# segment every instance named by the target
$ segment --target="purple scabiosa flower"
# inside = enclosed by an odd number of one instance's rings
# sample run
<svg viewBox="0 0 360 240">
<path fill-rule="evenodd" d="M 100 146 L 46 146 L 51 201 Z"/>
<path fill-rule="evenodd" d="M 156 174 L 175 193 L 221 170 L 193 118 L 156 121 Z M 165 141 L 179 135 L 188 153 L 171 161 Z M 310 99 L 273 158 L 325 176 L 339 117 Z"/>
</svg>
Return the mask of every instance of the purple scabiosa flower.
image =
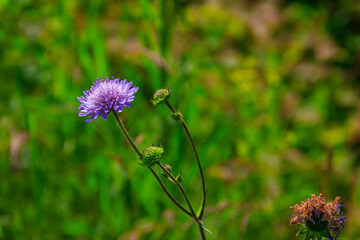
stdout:
<svg viewBox="0 0 360 240">
<path fill-rule="evenodd" d="M 104 120 L 106 120 L 109 112 L 113 109 L 117 112 L 122 112 L 124 107 L 132 107 L 129 103 L 135 99 L 134 95 L 139 88 L 133 86 L 132 82 L 127 82 L 126 79 L 121 81 L 118 78 L 110 80 L 108 77 L 102 78 L 104 79 L 99 79 L 95 82 L 93 84 L 89 90 L 83 92 L 85 96 L 77 97 L 81 104 L 79 108 L 80 111 L 78 115 L 81 116 L 89 116 L 91 117 L 85 121 L 88 123 L 94 119 L 101 115 Z"/>
<path fill-rule="evenodd" d="M 327 204 L 322 194 L 318 196 L 311 194 L 311 198 L 307 199 L 299 204 L 292 206 L 297 214 L 291 218 L 290 225 L 295 225 L 299 224 L 302 225 L 302 229 L 299 231 L 298 235 L 302 234 L 306 234 L 305 239 L 320 240 L 324 237 L 331 240 L 337 240 L 341 230 L 344 228 L 344 223 L 346 222 L 346 218 L 342 214 L 340 209 L 344 206 L 340 204 L 341 198 L 337 196 L 334 201 Z"/>
</svg>

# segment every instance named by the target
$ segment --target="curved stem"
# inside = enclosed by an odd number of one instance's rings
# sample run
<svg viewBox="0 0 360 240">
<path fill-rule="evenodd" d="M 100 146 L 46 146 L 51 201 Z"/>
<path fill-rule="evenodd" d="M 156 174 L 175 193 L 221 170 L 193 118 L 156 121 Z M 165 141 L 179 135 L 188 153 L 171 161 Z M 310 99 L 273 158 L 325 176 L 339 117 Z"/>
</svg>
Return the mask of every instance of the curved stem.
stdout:
<svg viewBox="0 0 360 240">
<path fill-rule="evenodd" d="M 153 168 L 149 166 L 149 169 L 155 177 L 159 183 L 163 190 L 170 199 L 184 212 L 191 217 L 193 217 L 191 213 L 186 209 L 175 199 L 174 198 L 168 191 L 164 184 L 161 180 L 160 178 Z"/>
<path fill-rule="evenodd" d="M 171 179 L 174 182 L 181 192 L 189 208 L 192 215 L 192 216 L 198 225 L 201 236 L 203 240 L 206 240 L 205 234 L 201 220 L 197 217 L 195 212 L 194 211 L 189 199 L 185 191 L 182 186 L 170 172 L 159 162 L 158 165 Z"/>
<path fill-rule="evenodd" d="M 140 151 L 137 147 L 135 143 L 130 136 L 125 127 L 123 123 L 117 114 L 115 110 L 112 110 L 113 113 L 119 126 L 121 130 L 124 134 L 126 138 L 132 147 L 141 159 L 143 158 L 142 153 Z"/>
<path fill-rule="evenodd" d="M 167 196 L 184 212 L 191 217 L 193 216 L 190 212 L 181 205 L 170 193 L 158 175 L 152 167 L 148 166 L 148 168 L 152 173 L 159 183 L 161 187 Z M 138 155 L 141 160 L 143 158 L 142 154 L 130 136 L 125 127 L 123 123 L 117 114 L 113 109 L 112 111 L 121 130 L 124 134 L 130 144 L 135 151 Z"/>
<path fill-rule="evenodd" d="M 172 112 L 175 113 L 177 112 L 171 105 L 167 100 L 165 100 L 165 104 L 169 107 Z"/>
<path fill-rule="evenodd" d="M 201 178 L 202 186 L 202 194 L 203 196 L 201 210 L 198 217 L 201 220 L 203 216 L 206 202 L 206 187 L 205 183 L 204 176 L 200 160 L 196 149 L 195 144 L 187 126 L 183 118 L 181 116 L 181 123 L 189 139 L 193 149 L 196 159 L 197 163 Z M 174 114 L 176 111 L 171 105 L 168 101 L 165 101 L 166 104 Z"/>
</svg>

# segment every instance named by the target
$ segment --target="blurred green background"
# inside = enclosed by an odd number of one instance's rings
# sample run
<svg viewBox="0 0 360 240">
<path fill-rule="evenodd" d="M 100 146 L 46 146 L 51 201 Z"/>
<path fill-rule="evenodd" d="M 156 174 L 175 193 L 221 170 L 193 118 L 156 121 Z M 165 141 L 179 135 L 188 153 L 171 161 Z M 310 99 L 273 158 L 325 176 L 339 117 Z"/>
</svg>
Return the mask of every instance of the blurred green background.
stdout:
<svg viewBox="0 0 360 240">
<path fill-rule="evenodd" d="M 62 1 L 0 0 L 0 69 L 1 73 L 0 92 L 0 239 L 175 239 L 199 239 L 199 233 L 192 220 L 180 211 L 168 200 L 156 181 L 147 169 L 138 165 L 138 159 L 123 137 L 111 115 L 107 121 L 98 118 L 86 126 L 85 119 L 78 117 L 78 97 L 97 79 L 104 76 L 126 78 L 139 87 L 132 109 L 127 107 L 121 115 L 141 150 L 152 144 L 162 144 L 166 150 L 164 161 L 172 166 L 174 174 L 182 172 L 184 185 L 196 209 L 201 201 L 200 179 L 190 144 L 181 126 L 169 117 L 170 112 L 164 104 L 154 108 L 149 100 L 157 88 L 169 87 L 172 91 L 171 102 L 183 115 L 195 140 L 204 169 L 208 188 L 208 201 L 204 223 L 214 234 L 207 239 L 295 239 L 297 227 L 288 225 L 293 212 L 289 207 L 309 197 L 311 193 L 324 193 L 328 202 L 341 195 L 348 223 L 340 239 L 360 239 L 360 48 L 360 1 L 344 0 L 339 1 L 283 0 L 262 1 L 248 0 L 146 0 Z M 177 199 L 183 201 L 177 189 L 166 183 Z"/>
</svg>

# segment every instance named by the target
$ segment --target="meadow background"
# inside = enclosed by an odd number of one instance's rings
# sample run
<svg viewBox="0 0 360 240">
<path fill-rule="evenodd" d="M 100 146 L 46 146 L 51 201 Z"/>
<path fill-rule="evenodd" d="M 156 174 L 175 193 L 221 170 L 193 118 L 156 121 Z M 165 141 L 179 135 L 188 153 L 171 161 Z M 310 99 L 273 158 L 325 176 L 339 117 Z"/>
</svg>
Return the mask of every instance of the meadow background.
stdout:
<svg viewBox="0 0 360 240">
<path fill-rule="evenodd" d="M 295 239 L 297 227 L 288 225 L 293 212 L 289 207 L 309 197 L 311 193 L 324 193 L 328 202 L 341 195 L 348 221 L 340 239 L 360 239 L 360 81 L 360 2 L 350 0 L 274 0 L 270 1 L 250 0 L 144 0 L 62 1 L 0 0 L 0 73 L 0 239 L 79 239 L 154 239 L 199 239 L 199 233 L 192 221 L 169 201 L 147 169 L 138 165 L 139 160 L 122 136 L 111 114 L 106 122 L 99 118 L 88 124 L 77 115 L 80 104 L 76 98 L 98 78 L 106 76 L 127 79 L 140 87 L 132 107 L 125 109 L 121 116 L 141 149 L 160 142 L 165 148 L 164 162 L 172 165 L 174 174 L 182 172 L 184 185 L 196 209 L 201 200 L 200 179 L 188 139 L 180 125 L 169 117 L 170 112 L 165 105 L 154 107 L 149 100 L 157 89 L 168 87 L 173 91 L 170 101 L 183 115 L 195 140 L 204 169 L 208 188 L 208 201 L 204 223 L 214 234 L 207 239 Z M 168 184 L 178 200 L 183 201 L 177 190 Z"/>
</svg>

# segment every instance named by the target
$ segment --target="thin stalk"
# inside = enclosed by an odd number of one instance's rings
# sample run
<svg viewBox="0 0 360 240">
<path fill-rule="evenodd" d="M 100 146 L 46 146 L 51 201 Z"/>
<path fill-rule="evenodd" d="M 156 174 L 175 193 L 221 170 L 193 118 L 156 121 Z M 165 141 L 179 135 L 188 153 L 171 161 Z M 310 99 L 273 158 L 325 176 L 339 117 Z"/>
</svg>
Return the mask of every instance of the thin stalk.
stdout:
<svg viewBox="0 0 360 240">
<path fill-rule="evenodd" d="M 200 160 L 196 149 L 195 144 L 187 126 L 183 118 L 181 116 L 181 123 L 189 139 L 193 149 L 196 159 L 197 163 L 201 178 L 202 186 L 202 194 L 203 196 L 201 210 L 198 217 L 201 220 L 203 216 L 206 202 L 206 188 L 204 176 Z M 174 114 L 176 111 L 171 105 L 168 101 L 165 101 L 166 104 Z"/>
<path fill-rule="evenodd" d="M 185 191 L 182 186 L 170 172 L 159 162 L 158 165 L 171 179 L 174 182 L 181 192 L 189 208 L 193 218 L 197 224 L 199 228 L 200 233 L 203 240 L 206 240 L 206 238 L 202 222 L 201 221 L 196 215 L 188 197 Z"/>
<path fill-rule="evenodd" d="M 193 217 L 193 215 L 178 202 L 170 193 L 158 175 L 152 167 L 148 166 L 148 168 L 152 173 L 159 183 L 161 187 L 167 196 L 184 212 L 191 217 Z M 141 159 L 143 158 L 143 156 L 139 149 L 138 149 L 136 145 L 130 136 L 125 127 L 123 123 L 115 111 L 114 110 L 112 111 L 121 130 L 124 134 L 126 137 L 126 138 L 132 147 Z"/>
<path fill-rule="evenodd" d="M 163 183 L 158 175 L 153 168 L 149 166 L 149 169 L 155 177 L 159 183 L 163 190 L 170 199 L 185 213 L 191 217 L 193 217 L 191 213 L 186 209 L 175 199 L 173 197 L 169 192 Z"/>
<path fill-rule="evenodd" d="M 123 123 L 117 114 L 115 110 L 112 110 L 113 113 L 119 126 L 121 130 L 132 147 L 141 159 L 143 158 L 142 154 L 138 148 L 137 147 L 135 143 L 130 136 Z"/>
</svg>

